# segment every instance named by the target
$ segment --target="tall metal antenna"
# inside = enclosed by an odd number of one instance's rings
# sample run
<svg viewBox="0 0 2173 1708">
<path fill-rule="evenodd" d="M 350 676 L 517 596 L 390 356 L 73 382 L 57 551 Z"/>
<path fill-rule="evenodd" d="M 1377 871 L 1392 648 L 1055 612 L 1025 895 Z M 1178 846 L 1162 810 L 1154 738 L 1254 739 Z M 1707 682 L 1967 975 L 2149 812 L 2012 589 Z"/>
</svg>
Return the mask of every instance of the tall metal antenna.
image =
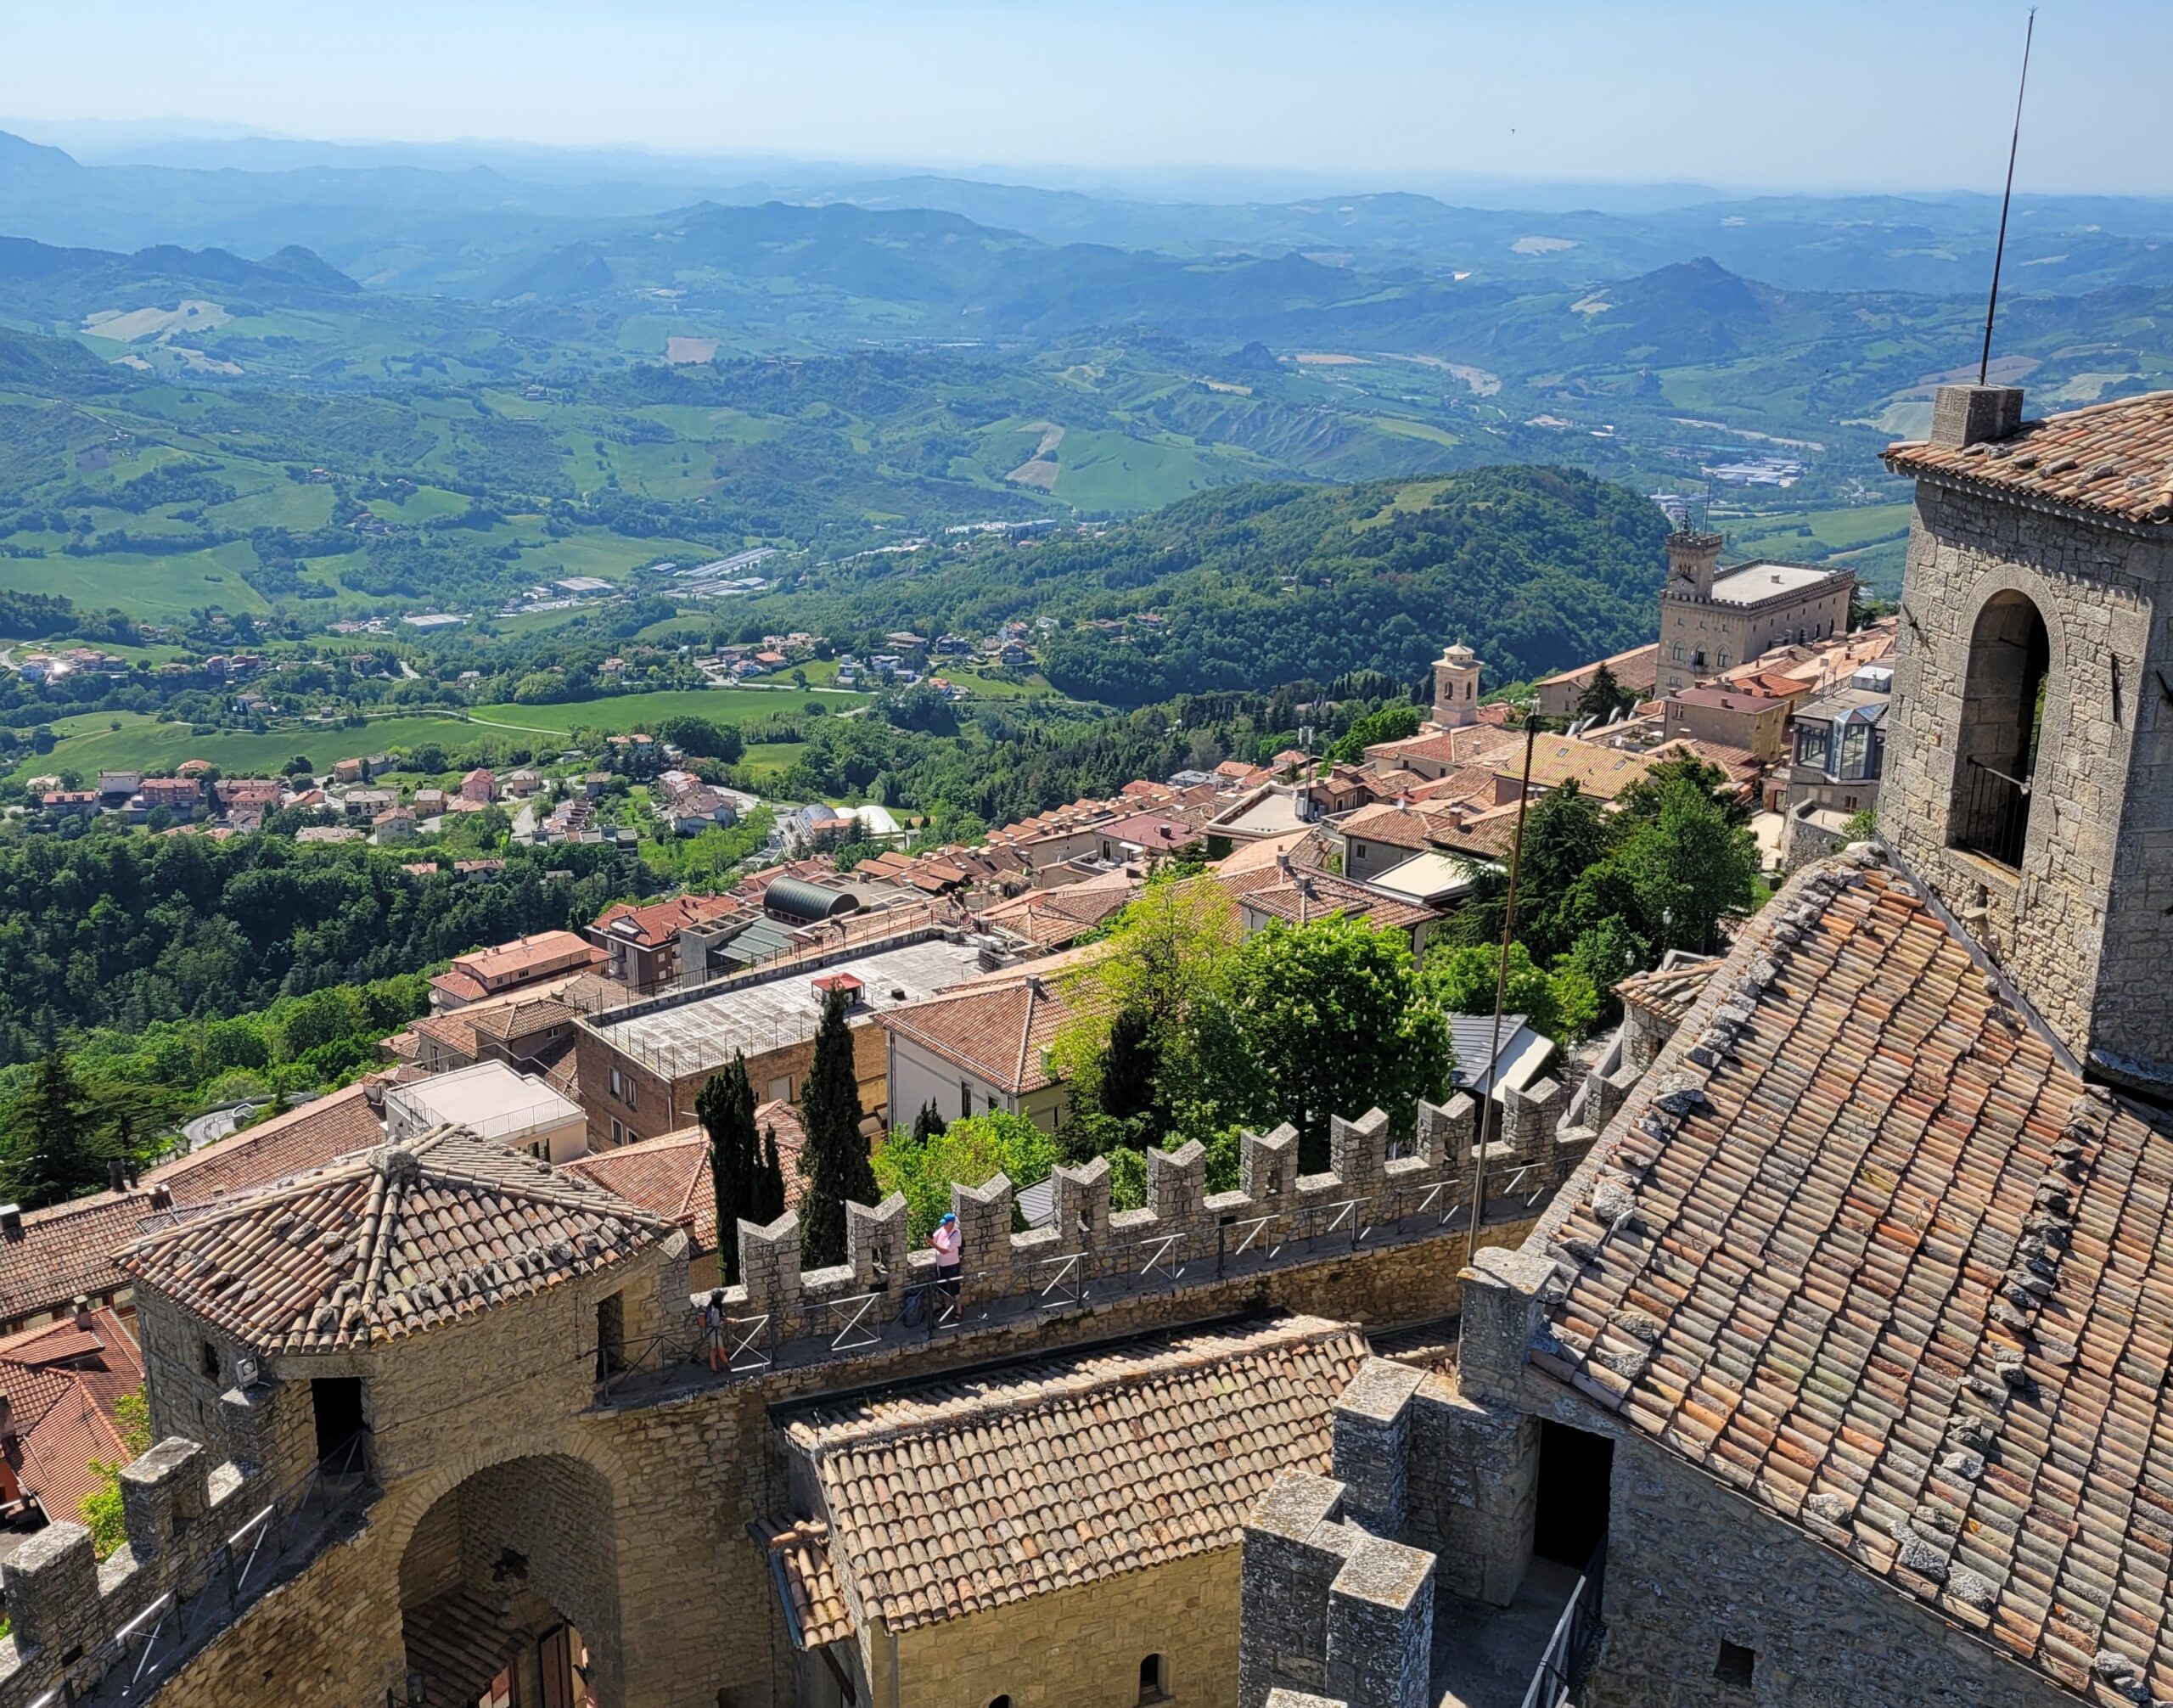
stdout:
<svg viewBox="0 0 2173 1708">
<path fill-rule="evenodd" d="M 1988 374 L 2000 277 L 2019 143 L 2019 126 L 2034 28 L 2035 7 L 2029 14 L 2025 34 L 2025 47 L 2019 87 L 2008 162 L 1981 354 L 1979 385 L 1988 384 Z"/>
</svg>

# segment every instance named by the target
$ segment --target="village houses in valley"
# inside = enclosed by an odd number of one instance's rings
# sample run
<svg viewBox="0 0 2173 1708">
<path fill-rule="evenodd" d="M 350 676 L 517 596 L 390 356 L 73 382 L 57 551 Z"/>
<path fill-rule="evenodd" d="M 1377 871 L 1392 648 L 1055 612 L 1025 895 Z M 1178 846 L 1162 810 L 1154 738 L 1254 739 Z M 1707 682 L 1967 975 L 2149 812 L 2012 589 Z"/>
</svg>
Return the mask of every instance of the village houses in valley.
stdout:
<svg viewBox="0 0 2173 1708">
<path fill-rule="evenodd" d="M 1916 493 L 1899 615 L 1850 630 L 1849 570 L 1720 559 L 1718 536 L 1676 529 L 1654 643 L 1548 677 L 1513 711 L 1456 640 L 1387 741 L 1219 758 L 945 846 L 882 846 L 842 862 L 795 844 L 682 893 L 583 906 L 593 922 L 459 953 L 354 1082 L 81 1199 L 0 1217 L 0 1708 L 81 1702 L 529 1708 L 1456 1708 L 1480 1704 L 2139 1705 L 2173 1702 L 2173 1065 L 2164 974 L 2173 945 L 2173 391 L 2026 419 L 2018 390 L 1942 385 L 1926 436 L 1885 453 Z M 1616 815 L 1687 772 L 1726 813 L 1777 821 L 1771 899 L 1728 919 L 1715 953 L 1654 950 L 1596 1038 L 1551 1037 L 1535 1013 L 1439 1015 L 1458 1059 L 1431 1094 L 1294 1125 L 1199 1139 L 1117 1157 L 1070 1149 L 1075 1094 L 1058 1048 L 1141 895 L 1210 897 L 1234 953 L 1323 921 L 1369 920 L 1402 975 L 1423 975 L 1497 892 L 1536 802 Z M 1042 1160 L 1036 1171 L 822 1196 L 840 1151 L 927 1144 L 959 1121 Z M 782 1178 L 757 1220 L 721 1140 L 720 1087 Z M 107 1548 L 76 1516 L 103 1464 L 125 1458 Z M 529 786 L 477 767 L 458 786 L 474 811 Z M 120 1402 L 143 1384 L 149 1446 L 138 1450 Z M 945 646 L 896 632 L 899 660 Z"/>
</svg>

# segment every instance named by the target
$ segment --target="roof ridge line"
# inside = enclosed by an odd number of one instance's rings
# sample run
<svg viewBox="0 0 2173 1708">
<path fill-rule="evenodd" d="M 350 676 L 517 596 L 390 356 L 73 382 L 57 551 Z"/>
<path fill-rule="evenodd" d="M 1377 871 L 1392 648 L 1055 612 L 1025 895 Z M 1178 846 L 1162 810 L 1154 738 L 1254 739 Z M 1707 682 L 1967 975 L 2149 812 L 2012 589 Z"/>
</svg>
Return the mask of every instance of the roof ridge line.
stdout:
<svg viewBox="0 0 2173 1708">
<path fill-rule="evenodd" d="M 957 1407 L 941 1415 L 886 1424 L 872 1424 L 834 1443 L 810 1443 L 808 1451 L 820 1458 L 839 1451 L 892 1444 L 915 1436 L 953 1428 L 976 1417 L 998 1412 L 1025 1415 L 1101 1389 L 1131 1389 L 1163 1377 L 1283 1346 L 1322 1342 L 1344 1334 L 1356 1335 L 1371 1351 L 1371 1343 L 1362 1324 L 1301 1315 L 1271 1320 L 1249 1331 L 1238 1325 L 1199 1329 L 1199 1334 L 1215 1336 L 1251 1332 L 1261 1337 L 1257 1344 L 1241 1347 L 1164 1348 L 1103 1375 L 1075 1367 L 1058 1390 L 1021 1404 L 1015 1396 L 994 1397 L 985 1392 L 958 1393 L 931 1403 L 931 1407 Z M 1032 1370 L 1069 1356 L 1060 1348 L 1017 1366 L 1008 1374 L 1011 1379 L 1030 1379 Z M 1084 1360 L 1110 1357 L 1119 1342 L 1079 1349 L 1072 1355 Z M 798 1417 L 787 1428 L 806 1426 L 810 1420 Z M 936 1378 L 935 1388 L 960 1378 Z M 909 1402 L 914 1396 L 910 1389 L 901 1396 Z"/>
</svg>

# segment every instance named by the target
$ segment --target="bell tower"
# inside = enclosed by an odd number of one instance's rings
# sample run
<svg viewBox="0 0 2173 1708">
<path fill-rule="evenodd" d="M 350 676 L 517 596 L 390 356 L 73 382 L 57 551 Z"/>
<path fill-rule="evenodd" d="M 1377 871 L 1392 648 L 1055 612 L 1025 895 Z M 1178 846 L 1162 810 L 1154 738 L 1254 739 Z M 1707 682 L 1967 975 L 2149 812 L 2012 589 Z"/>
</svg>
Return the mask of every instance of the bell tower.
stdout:
<svg viewBox="0 0 2173 1708">
<path fill-rule="evenodd" d="M 1885 462 L 1918 484 L 1906 567 L 1880 830 L 1896 853 L 1997 964 L 2078 1060 L 2101 1076 L 2162 1095 L 2173 1094 L 2173 1010 L 2166 969 L 2173 964 L 2173 483 L 2162 448 L 2173 430 L 2173 391 L 2155 392 L 2024 423 L 2017 388 L 1941 386 L 1929 438 L 1889 447 Z"/>
<path fill-rule="evenodd" d="M 1435 694 L 1432 722 L 1444 728 L 1462 728 L 1477 722 L 1481 666 L 1472 649 L 1457 643 L 1448 645 L 1434 666 Z"/>
<path fill-rule="evenodd" d="M 1676 597 L 1710 600 L 1712 597 L 1717 560 L 1724 544 L 1721 534 L 1691 528 L 1687 525 L 1669 535 L 1666 546 L 1669 562 L 1668 593 Z"/>
</svg>

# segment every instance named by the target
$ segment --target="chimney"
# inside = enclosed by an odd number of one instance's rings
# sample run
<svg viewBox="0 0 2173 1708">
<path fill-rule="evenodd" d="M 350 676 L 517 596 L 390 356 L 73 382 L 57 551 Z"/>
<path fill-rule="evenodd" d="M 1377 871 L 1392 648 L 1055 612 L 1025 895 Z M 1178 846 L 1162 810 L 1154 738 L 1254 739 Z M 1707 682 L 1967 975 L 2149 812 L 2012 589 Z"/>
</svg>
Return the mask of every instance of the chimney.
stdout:
<svg viewBox="0 0 2173 1708">
<path fill-rule="evenodd" d="M 2005 438 L 2020 424 L 2024 392 L 2022 388 L 1961 384 L 1942 385 L 1935 390 L 1933 419 L 1927 442 L 1931 447 L 1958 449 L 1977 442 Z"/>
<path fill-rule="evenodd" d="M 10 1233 L 20 1233 L 23 1226 L 23 1216 L 20 1205 L 13 1203 L 0 1204 L 0 1230 Z"/>
<path fill-rule="evenodd" d="M 12 1441 L 16 1434 L 12 1415 L 12 1403 L 8 1396 L 0 1392 L 0 1441 Z"/>
<path fill-rule="evenodd" d="M 80 1332 L 91 1332 L 93 1323 L 91 1303 L 87 1295 L 79 1294 L 71 1301 L 74 1325 Z"/>
<path fill-rule="evenodd" d="M 1275 862 L 1277 871 L 1288 876 L 1293 868 L 1288 850 L 1279 850 L 1275 857 Z"/>
<path fill-rule="evenodd" d="M 109 1189 L 117 1193 L 125 1190 L 127 1185 L 127 1166 L 122 1160 L 115 1159 L 109 1161 L 108 1168 Z"/>
<path fill-rule="evenodd" d="M 162 1211 L 171 1210 L 174 1206 L 174 1200 L 170 1186 L 161 1182 L 152 1186 L 149 1202 L 154 1209 Z M 0 1225 L 4 1225 L 4 1211 L 0 1211 Z"/>
</svg>

